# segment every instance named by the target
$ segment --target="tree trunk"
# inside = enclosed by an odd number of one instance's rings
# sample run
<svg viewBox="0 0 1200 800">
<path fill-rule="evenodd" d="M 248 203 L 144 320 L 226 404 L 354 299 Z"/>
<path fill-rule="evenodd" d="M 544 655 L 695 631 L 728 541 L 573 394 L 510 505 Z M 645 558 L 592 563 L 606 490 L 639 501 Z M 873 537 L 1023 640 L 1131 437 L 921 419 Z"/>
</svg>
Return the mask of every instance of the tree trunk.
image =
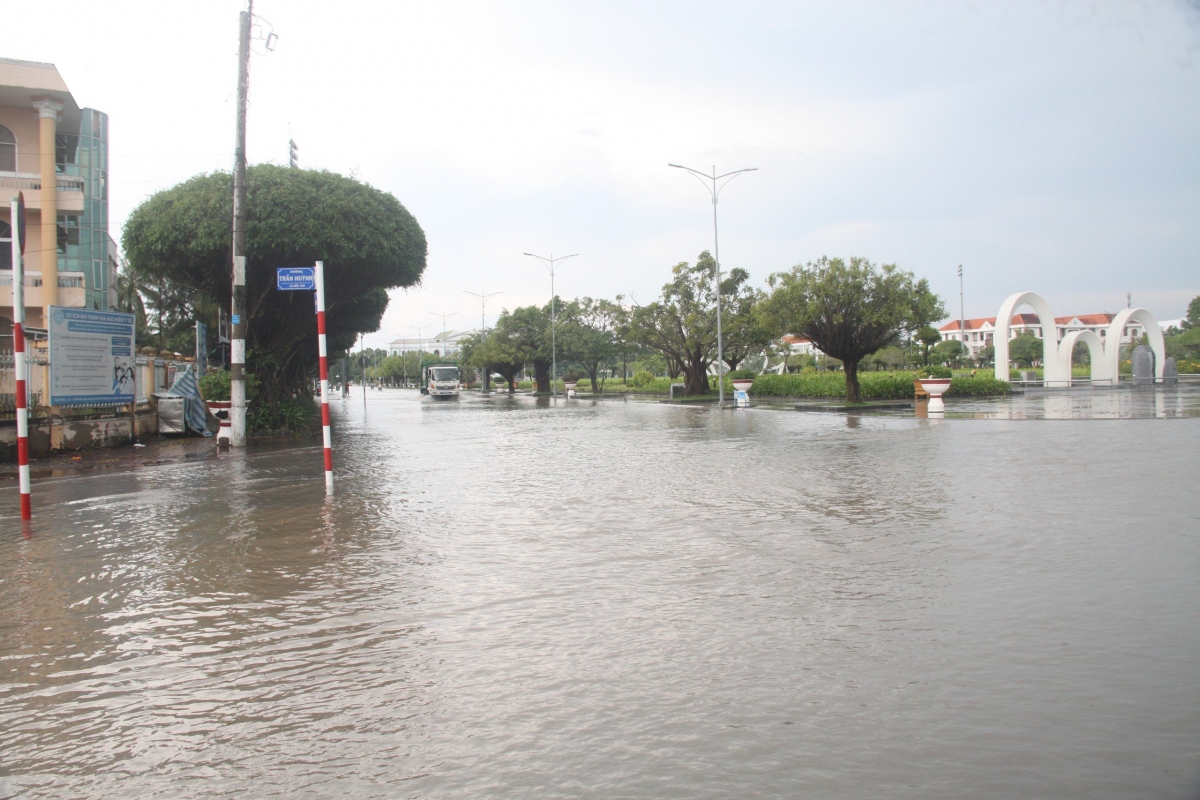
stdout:
<svg viewBox="0 0 1200 800">
<path fill-rule="evenodd" d="M 588 372 L 593 394 L 599 394 L 603 392 L 602 383 L 599 379 L 600 365 L 596 364 L 597 365 L 585 366 L 585 370 Z"/>
<path fill-rule="evenodd" d="M 535 384 L 537 393 L 544 394 L 549 394 L 551 390 L 550 383 L 550 362 L 534 361 Z"/>
<path fill-rule="evenodd" d="M 685 395 L 690 396 L 706 395 L 710 392 L 707 370 L 707 366 L 704 362 L 703 358 L 693 357 L 685 367 L 684 371 L 685 381 Z"/>
<path fill-rule="evenodd" d="M 858 361 L 843 361 L 846 381 L 846 398 L 848 402 L 855 403 L 861 403 L 861 392 L 857 373 L 858 369 Z"/>
</svg>

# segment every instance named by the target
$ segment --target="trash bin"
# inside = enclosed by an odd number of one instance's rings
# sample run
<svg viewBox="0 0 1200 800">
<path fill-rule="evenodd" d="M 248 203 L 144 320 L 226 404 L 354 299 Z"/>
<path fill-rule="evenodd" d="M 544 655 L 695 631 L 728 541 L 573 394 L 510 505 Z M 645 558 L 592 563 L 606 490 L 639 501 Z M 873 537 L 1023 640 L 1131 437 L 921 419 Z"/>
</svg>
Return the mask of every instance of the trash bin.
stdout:
<svg viewBox="0 0 1200 800">
<path fill-rule="evenodd" d="M 158 434 L 186 434 L 187 430 L 185 419 L 185 398 L 181 396 L 156 394 L 158 414 Z"/>
<path fill-rule="evenodd" d="M 669 390 L 669 396 L 671 400 L 677 399 L 677 396 L 681 397 L 685 395 L 686 385 L 681 383 L 671 383 Z"/>
</svg>

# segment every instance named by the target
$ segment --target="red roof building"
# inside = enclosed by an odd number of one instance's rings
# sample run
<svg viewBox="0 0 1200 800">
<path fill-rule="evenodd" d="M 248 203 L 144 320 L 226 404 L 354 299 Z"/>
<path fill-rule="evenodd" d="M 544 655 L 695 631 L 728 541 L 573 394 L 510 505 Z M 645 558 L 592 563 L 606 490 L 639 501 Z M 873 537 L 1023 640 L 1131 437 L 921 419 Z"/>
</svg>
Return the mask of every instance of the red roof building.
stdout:
<svg viewBox="0 0 1200 800">
<path fill-rule="evenodd" d="M 972 358 L 976 356 L 979 350 L 993 344 L 996 317 L 967 319 L 960 333 L 960 320 L 953 320 L 938 328 L 943 340 L 959 340 L 965 343 Z M 1116 315 L 1108 313 L 1092 313 L 1054 318 L 1055 341 L 1060 343 L 1069 332 L 1081 330 L 1091 330 L 1103 339 L 1107 337 L 1107 331 Z M 1038 338 L 1043 338 L 1043 324 L 1036 313 L 1017 313 L 1012 316 L 1010 323 L 1010 339 L 1029 332 Z M 1121 333 L 1121 342 L 1125 344 L 1145 335 L 1145 328 L 1139 323 L 1130 321 Z"/>
</svg>

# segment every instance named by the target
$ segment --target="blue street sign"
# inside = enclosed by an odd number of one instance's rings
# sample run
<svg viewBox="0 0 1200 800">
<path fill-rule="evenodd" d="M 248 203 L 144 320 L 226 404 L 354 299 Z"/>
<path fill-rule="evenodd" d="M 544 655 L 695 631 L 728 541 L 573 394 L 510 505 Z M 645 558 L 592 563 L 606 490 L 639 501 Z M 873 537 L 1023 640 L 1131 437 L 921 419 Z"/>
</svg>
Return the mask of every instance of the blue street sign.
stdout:
<svg viewBox="0 0 1200 800">
<path fill-rule="evenodd" d="M 315 267 L 289 267 L 287 268 L 277 268 L 277 290 L 315 290 Z"/>
</svg>

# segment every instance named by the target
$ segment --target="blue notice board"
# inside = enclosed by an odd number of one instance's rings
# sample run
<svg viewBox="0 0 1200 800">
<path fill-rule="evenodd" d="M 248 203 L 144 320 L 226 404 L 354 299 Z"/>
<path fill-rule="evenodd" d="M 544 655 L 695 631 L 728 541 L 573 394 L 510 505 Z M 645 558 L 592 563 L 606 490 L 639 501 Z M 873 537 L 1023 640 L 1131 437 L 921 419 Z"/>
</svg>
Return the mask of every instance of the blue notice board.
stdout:
<svg viewBox="0 0 1200 800">
<path fill-rule="evenodd" d="M 286 267 L 277 269 L 277 290 L 315 290 L 315 267 Z"/>
<path fill-rule="evenodd" d="M 58 406 L 98 406 L 128 403 L 133 400 L 135 381 L 135 318 L 133 314 L 51 306 L 49 330 L 50 380 L 50 404 Z"/>
</svg>

